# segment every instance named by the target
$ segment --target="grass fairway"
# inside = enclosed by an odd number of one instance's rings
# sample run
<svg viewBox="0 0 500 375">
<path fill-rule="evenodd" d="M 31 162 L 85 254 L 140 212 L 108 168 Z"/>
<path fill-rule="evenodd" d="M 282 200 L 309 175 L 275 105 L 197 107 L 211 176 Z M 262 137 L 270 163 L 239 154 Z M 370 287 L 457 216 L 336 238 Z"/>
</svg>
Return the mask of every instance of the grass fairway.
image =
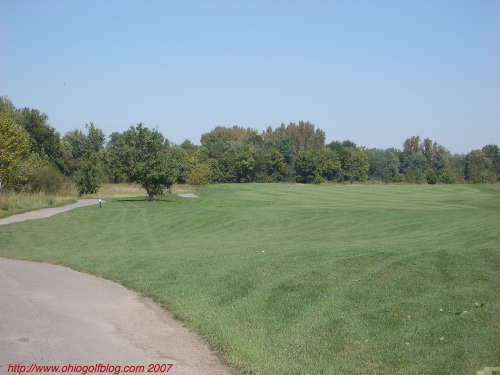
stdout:
<svg viewBox="0 0 500 375">
<path fill-rule="evenodd" d="M 500 185 L 400 186 L 235 184 L 210 186 L 199 190 L 200 199 L 167 196 L 154 203 L 141 198 L 108 198 L 102 209 L 95 207 L 82 208 L 42 220 L 0 226 L 0 256 L 60 264 L 117 281 L 155 299 L 228 354 L 226 360 L 242 374 L 268 375 L 297 374 L 469 374 L 472 367 L 500 365 Z"/>
</svg>

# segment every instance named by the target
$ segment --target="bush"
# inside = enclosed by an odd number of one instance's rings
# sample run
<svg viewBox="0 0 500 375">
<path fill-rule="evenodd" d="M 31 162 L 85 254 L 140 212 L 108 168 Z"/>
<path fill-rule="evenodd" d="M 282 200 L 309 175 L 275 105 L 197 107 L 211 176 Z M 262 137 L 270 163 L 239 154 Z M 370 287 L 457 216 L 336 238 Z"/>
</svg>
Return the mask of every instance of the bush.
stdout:
<svg viewBox="0 0 500 375">
<path fill-rule="evenodd" d="M 430 184 L 436 184 L 438 182 L 438 178 L 434 170 L 429 170 L 427 176 L 427 183 Z"/>
<path fill-rule="evenodd" d="M 28 178 L 27 185 L 27 190 L 36 193 L 41 192 L 47 194 L 47 195 L 59 193 L 66 179 L 59 171 L 56 167 L 49 165 L 45 165 L 34 170 L 33 174 Z"/>
<path fill-rule="evenodd" d="M 439 182 L 446 183 L 444 184 L 449 184 L 453 183 L 453 178 L 451 172 L 447 169 L 443 169 L 439 178 Z"/>
</svg>

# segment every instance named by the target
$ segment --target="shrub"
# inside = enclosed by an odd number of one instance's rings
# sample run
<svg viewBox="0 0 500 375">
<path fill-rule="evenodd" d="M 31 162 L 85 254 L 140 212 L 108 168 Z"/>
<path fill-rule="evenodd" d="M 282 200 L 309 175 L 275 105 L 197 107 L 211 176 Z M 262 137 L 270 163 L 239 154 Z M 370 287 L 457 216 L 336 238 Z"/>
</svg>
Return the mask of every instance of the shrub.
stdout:
<svg viewBox="0 0 500 375">
<path fill-rule="evenodd" d="M 45 165 L 34 170 L 31 176 L 28 178 L 27 185 L 28 190 L 32 192 L 42 192 L 49 195 L 59 193 L 65 181 L 65 177 L 53 166 L 49 165 Z"/>
<path fill-rule="evenodd" d="M 439 177 L 439 182 L 446 183 L 444 184 L 449 184 L 453 183 L 453 178 L 451 172 L 447 169 L 443 169 L 440 176 Z"/>
<path fill-rule="evenodd" d="M 434 170 L 429 170 L 427 176 L 427 183 L 430 184 L 435 184 L 439 181 L 438 180 L 437 176 Z"/>
</svg>

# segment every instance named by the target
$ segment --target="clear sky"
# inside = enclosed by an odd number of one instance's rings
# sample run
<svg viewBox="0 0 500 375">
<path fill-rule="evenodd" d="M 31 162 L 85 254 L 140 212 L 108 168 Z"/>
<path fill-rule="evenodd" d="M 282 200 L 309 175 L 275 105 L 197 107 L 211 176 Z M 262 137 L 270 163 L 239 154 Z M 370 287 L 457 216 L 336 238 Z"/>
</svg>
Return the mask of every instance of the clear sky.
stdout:
<svg viewBox="0 0 500 375">
<path fill-rule="evenodd" d="M 122 132 L 141 122 L 150 127 L 156 127 L 170 140 L 178 144 L 187 139 L 198 145 L 201 135 L 218 126 L 239 126 L 255 128 L 259 131 L 291 122 L 309 121 L 326 132 L 327 142 L 348 139 L 360 146 L 401 149 L 404 140 L 413 135 L 432 139 L 455 153 L 466 153 L 492 143 L 500 145 L 500 0 L 330 0 L 157 0 L 2 0 L 0 11 L 0 96 L 8 96 L 17 108 L 28 107 L 38 109 L 49 116 L 49 122 L 61 135 L 92 122 L 107 135 L 115 131 Z"/>
</svg>

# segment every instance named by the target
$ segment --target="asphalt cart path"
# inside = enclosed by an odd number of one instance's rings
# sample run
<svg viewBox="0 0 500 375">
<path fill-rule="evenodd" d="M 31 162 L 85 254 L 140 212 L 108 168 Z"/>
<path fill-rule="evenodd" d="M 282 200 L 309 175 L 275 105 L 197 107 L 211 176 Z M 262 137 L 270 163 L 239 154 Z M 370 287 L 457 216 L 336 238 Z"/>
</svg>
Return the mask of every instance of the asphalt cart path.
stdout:
<svg viewBox="0 0 500 375">
<path fill-rule="evenodd" d="M 76 203 L 64 206 L 58 207 L 48 208 L 35 211 L 32 211 L 21 214 L 15 215 L 0 219 L 0 225 L 3 225 L 18 222 L 29 220 L 40 219 L 45 218 L 64 212 L 77 208 L 82 207 L 98 204 L 100 199 L 83 199 L 85 200 L 80 200 Z"/>
<path fill-rule="evenodd" d="M 0 258 L 0 374 L 17 373 L 58 373 L 95 374 L 148 373 L 182 375 L 228 375 L 232 372 L 202 338 L 185 327 L 169 313 L 147 298 L 116 283 L 56 265 Z M 26 220 L 37 218 L 23 213 Z M 60 366 L 51 369 L 37 366 Z M 36 210 L 37 216 L 43 213 Z"/>
</svg>

